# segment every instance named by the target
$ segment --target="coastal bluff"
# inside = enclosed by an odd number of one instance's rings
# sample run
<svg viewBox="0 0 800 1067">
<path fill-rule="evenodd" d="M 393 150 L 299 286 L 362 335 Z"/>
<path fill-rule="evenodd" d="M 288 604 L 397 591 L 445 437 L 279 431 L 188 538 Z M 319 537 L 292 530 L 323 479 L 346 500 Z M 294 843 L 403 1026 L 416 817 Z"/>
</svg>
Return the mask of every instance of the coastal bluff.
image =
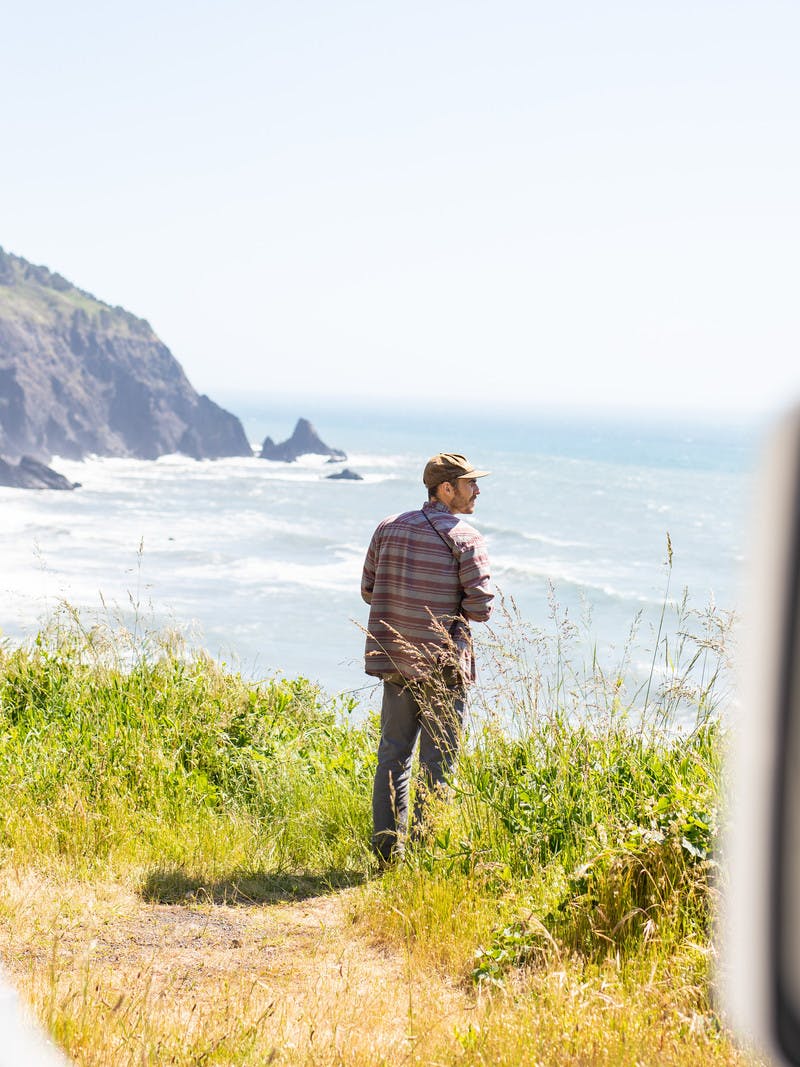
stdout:
<svg viewBox="0 0 800 1067">
<path fill-rule="evenodd" d="M 253 455 L 240 420 L 194 389 L 177 360 L 146 321 L 119 307 L 111 307 L 44 266 L 37 266 L 0 248 L 0 457 L 15 465 L 25 456 L 46 463 L 55 455 L 78 460 L 90 454 L 150 459 L 176 451 L 198 459 Z"/>
</svg>

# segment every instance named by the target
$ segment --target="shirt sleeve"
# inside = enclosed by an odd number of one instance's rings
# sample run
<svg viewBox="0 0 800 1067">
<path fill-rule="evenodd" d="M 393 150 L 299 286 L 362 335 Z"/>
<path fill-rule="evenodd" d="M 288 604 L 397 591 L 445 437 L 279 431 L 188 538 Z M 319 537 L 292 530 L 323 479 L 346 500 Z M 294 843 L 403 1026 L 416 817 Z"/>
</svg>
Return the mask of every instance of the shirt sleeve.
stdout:
<svg viewBox="0 0 800 1067">
<path fill-rule="evenodd" d="M 462 547 L 459 563 L 459 578 L 463 590 L 462 611 L 471 621 L 486 622 L 490 617 L 494 595 L 490 577 L 488 553 L 482 537 L 478 537 Z"/>
<path fill-rule="evenodd" d="M 361 587 L 361 594 L 362 598 L 367 604 L 371 603 L 375 581 L 378 551 L 377 552 L 378 530 L 376 530 L 371 540 L 365 559 L 362 572 Z"/>
</svg>

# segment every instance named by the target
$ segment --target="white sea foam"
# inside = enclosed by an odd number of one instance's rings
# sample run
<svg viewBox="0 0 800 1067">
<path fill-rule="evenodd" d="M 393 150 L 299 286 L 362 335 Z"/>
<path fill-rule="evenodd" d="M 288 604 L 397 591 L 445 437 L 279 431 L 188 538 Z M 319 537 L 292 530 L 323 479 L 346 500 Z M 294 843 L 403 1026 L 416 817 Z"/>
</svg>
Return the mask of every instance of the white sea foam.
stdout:
<svg viewBox="0 0 800 1067">
<path fill-rule="evenodd" d="M 489 537 L 493 535 L 516 538 L 527 542 L 561 548 L 589 548 L 589 542 L 556 537 L 539 532 L 534 532 L 488 523 L 478 523 L 481 527 L 482 532 Z"/>
<path fill-rule="evenodd" d="M 218 560 L 176 569 L 174 574 L 177 579 L 184 578 L 194 580 L 208 579 L 234 583 L 260 597 L 266 592 L 291 586 L 297 586 L 307 590 L 333 590 L 350 593 L 360 582 L 361 560 L 353 558 L 326 563 L 304 564 L 250 557 L 226 562 L 222 579 Z"/>
<path fill-rule="evenodd" d="M 348 455 L 347 464 L 356 467 L 379 467 L 383 469 L 407 470 L 412 469 L 417 460 L 415 456 L 408 454 L 353 453 Z"/>
<path fill-rule="evenodd" d="M 559 560 L 540 560 L 528 562 L 502 556 L 493 555 L 492 560 L 493 571 L 498 581 L 507 587 L 520 579 L 524 581 L 537 580 L 548 582 L 560 587 L 569 586 L 579 592 L 592 593 L 599 593 L 611 599 L 629 602 L 633 605 L 656 605 L 661 603 L 661 596 L 649 595 L 635 589 L 626 589 L 616 586 L 609 581 L 597 580 L 597 571 L 584 563 L 585 573 L 570 567 Z"/>
<path fill-rule="evenodd" d="M 306 457 L 288 465 L 246 456 L 203 462 L 175 454 L 152 462 L 94 457 L 81 462 L 53 459 L 52 466 L 83 486 L 73 494 L 0 489 L 0 591 L 4 608 L 0 622 L 6 635 L 32 627 L 64 598 L 93 612 L 101 607 L 101 595 L 120 612 L 132 611 L 131 600 L 152 605 L 153 620 L 195 621 L 208 647 L 247 661 L 321 678 L 331 687 L 349 688 L 359 678 L 362 637 L 352 620 L 366 622 L 366 608 L 359 597 L 360 569 L 372 531 L 383 516 L 420 507 L 422 457 L 399 418 L 395 424 L 367 417 L 358 421 L 360 440 L 375 442 L 350 453 L 345 464 L 327 464 L 325 457 Z M 588 459 L 560 456 L 544 447 L 536 454 L 492 450 L 492 439 L 471 431 L 469 449 L 491 470 L 471 522 L 487 534 L 497 586 L 512 595 L 527 620 L 548 626 L 548 582 L 572 619 L 590 607 L 599 636 L 607 646 L 623 647 L 636 611 L 644 610 L 643 630 L 657 622 L 663 595 L 666 528 L 670 530 L 675 554 L 673 585 L 701 596 L 712 586 L 722 607 L 733 607 L 742 557 L 740 512 L 735 509 L 742 480 L 731 474 L 629 466 L 629 446 L 620 442 L 618 458 L 594 458 L 595 442 L 587 450 Z M 345 465 L 363 475 L 363 482 L 325 480 Z"/>
</svg>

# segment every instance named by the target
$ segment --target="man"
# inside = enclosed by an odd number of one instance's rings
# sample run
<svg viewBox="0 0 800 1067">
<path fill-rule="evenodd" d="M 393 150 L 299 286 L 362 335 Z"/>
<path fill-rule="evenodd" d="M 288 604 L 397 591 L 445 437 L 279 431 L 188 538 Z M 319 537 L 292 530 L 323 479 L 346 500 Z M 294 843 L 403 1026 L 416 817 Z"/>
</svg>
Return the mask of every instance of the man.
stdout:
<svg viewBox="0 0 800 1067">
<path fill-rule="evenodd" d="M 476 481 L 490 472 L 475 469 L 463 455 L 446 453 L 430 458 L 422 476 L 429 495 L 422 509 L 387 518 L 375 530 L 364 563 L 361 592 L 370 609 L 366 651 L 366 672 L 383 680 L 381 735 L 373 793 L 373 848 L 380 862 L 387 863 L 403 853 L 406 835 L 412 751 L 419 736 L 421 781 L 412 818 L 412 835 L 421 832 L 426 792 L 442 787 L 453 766 L 461 730 L 466 686 L 476 678 L 468 620 L 487 621 L 493 600 L 486 547 L 481 534 L 457 515 L 472 514 L 480 491 Z"/>
</svg>

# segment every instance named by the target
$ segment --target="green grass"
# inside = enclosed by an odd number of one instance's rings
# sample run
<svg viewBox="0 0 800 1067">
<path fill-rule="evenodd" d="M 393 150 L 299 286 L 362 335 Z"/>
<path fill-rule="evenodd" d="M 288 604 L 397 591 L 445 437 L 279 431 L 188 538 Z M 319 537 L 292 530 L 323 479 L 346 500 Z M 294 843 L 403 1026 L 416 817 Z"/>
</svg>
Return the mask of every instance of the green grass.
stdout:
<svg viewBox="0 0 800 1067">
<path fill-rule="evenodd" d="M 600 665 L 597 655 L 581 660 L 582 634 L 553 603 L 553 625 L 547 634 L 526 626 L 511 603 L 500 623 L 482 642 L 483 682 L 473 696 L 469 730 L 449 796 L 433 809 L 426 838 L 384 882 L 367 906 L 368 922 L 397 943 L 413 943 L 433 964 L 483 989 L 517 988 L 522 975 L 528 989 L 566 968 L 599 975 L 607 963 L 613 964 L 620 994 L 629 998 L 645 972 L 664 985 L 675 980 L 675 1003 L 721 1033 L 711 993 L 718 809 L 727 735 L 719 709 L 728 696 L 732 616 L 712 609 L 693 611 L 685 595 L 675 603 L 664 603 L 648 677 L 634 679 L 630 667 L 636 636 L 634 632 L 613 671 Z"/>
<path fill-rule="evenodd" d="M 105 333 L 123 337 L 140 336 L 152 337 L 152 331 L 146 323 L 121 308 L 113 308 L 86 292 L 68 283 L 62 288 L 53 288 L 31 277 L 25 277 L 22 267 L 17 266 L 15 283 L 10 285 L 0 285 L 0 311 L 3 317 L 16 322 L 65 329 L 69 329 L 74 312 L 81 311 L 86 315 L 86 322 L 100 327 Z"/>
<path fill-rule="evenodd" d="M 717 808 L 726 739 L 717 704 L 723 698 L 729 620 L 713 611 L 692 613 L 685 599 L 676 605 L 676 624 L 658 632 L 653 672 L 629 684 L 629 647 L 613 672 L 577 659 L 576 629 L 556 614 L 551 635 L 527 629 L 512 609 L 481 650 L 485 680 L 474 695 L 467 734 L 451 791 L 432 805 L 425 839 L 382 879 L 369 881 L 370 796 L 377 738 L 375 715 L 356 715 L 348 700 L 331 701 L 307 680 L 250 682 L 203 656 L 187 652 L 172 635 L 133 634 L 84 625 L 70 612 L 28 647 L 4 647 L 0 656 L 0 842 L 7 863 L 84 879 L 115 878 L 153 901 L 285 899 L 343 885 L 363 885 L 353 909 L 354 929 L 409 953 L 409 959 L 473 990 L 488 1022 L 457 1037 L 463 1062 L 511 1062 L 526 1042 L 525 1003 L 539 995 L 561 1005 L 553 1032 L 579 1026 L 570 1014 L 579 994 L 557 993 L 558 979 L 633 1008 L 638 1042 L 671 1041 L 669 1062 L 690 1064 L 699 1051 L 721 1063 L 740 1063 L 715 1014 L 710 994 Z M 613 1041 L 604 1054 L 577 1052 L 575 1062 L 619 1062 Z M 641 988 L 657 989 L 662 1007 L 652 1018 Z"/>
<path fill-rule="evenodd" d="M 86 873 L 100 866 L 122 872 L 136 865 L 211 879 L 230 876 L 232 871 L 322 871 L 364 866 L 368 836 L 368 794 L 375 740 L 370 726 L 350 726 L 347 704 L 325 702 L 316 687 L 303 679 L 249 684 L 202 656 L 185 656 L 174 648 L 142 649 L 131 663 L 130 650 L 97 630 L 85 632 L 78 625 L 51 638 L 40 635 L 33 647 L 5 650 L 0 658 L 0 802 L 3 846 L 20 862 L 62 861 Z"/>
</svg>

